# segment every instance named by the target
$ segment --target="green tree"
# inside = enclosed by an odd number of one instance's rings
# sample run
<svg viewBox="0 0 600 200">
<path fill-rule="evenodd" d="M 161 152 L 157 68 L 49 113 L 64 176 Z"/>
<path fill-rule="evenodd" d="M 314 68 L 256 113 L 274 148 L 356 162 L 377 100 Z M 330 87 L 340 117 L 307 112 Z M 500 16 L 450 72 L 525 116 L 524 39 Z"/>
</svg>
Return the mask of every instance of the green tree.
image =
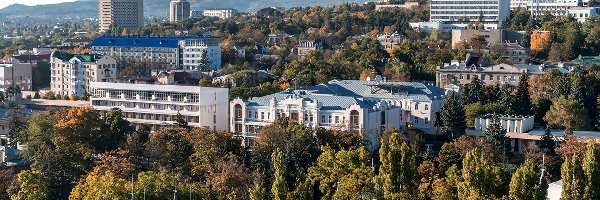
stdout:
<svg viewBox="0 0 600 200">
<path fill-rule="evenodd" d="M 519 200 L 525 199 L 534 200 L 545 200 L 547 195 L 547 188 L 548 186 L 545 178 L 540 179 L 539 174 L 535 172 L 534 162 L 526 161 L 523 165 L 516 170 L 512 177 L 509 188 L 509 195 L 510 199 Z"/>
<path fill-rule="evenodd" d="M 253 188 L 249 190 L 249 196 L 251 200 L 259 200 L 268 199 L 269 192 L 268 194 L 266 187 L 265 189 L 265 185 L 262 180 L 255 180 L 254 186 Z"/>
<path fill-rule="evenodd" d="M 25 129 L 27 125 L 25 119 L 25 115 L 22 110 L 23 110 L 23 106 L 13 101 L 9 101 L 6 105 L 8 111 L 6 114 L 9 119 L 9 123 L 8 126 L 9 130 L 8 135 L 9 141 L 8 145 L 14 148 L 16 148 L 18 143 L 19 143 L 19 132 L 20 132 Z"/>
<path fill-rule="evenodd" d="M 272 196 L 273 194 L 273 199 L 278 200 L 285 200 L 287 195 L 287 185 L 285 175 L 287 170 L 286 169 L 284 157 L 283 153 L 278 149 L 277 149 L 273 152 L 272 157 L 272 162 L 275 170 L 274 178 L 271 190 Z"/>
<path fill-rule="evenodd" d="M 13 200 L 41 200 L 48 199 L 49 195 L 48 194 L 48 179 L 41 172 L 28 170 L 22 172 L 18 174 L 18 178 L 16 180 L 20 189 L 14 194 L 11 194 L 10 197 Z"/>
<path fill-rule="evenodd" d="M 175 121 L 177 127 L 182 128 L 188 129 L 189 130 L 190 128 L 188 124 L 188 123 L 185 118 L 182 114 L 178 112 L 176 116 L 174 121 Z"/>
<path fill-rule="evenodd" d="M 435 126 L 441 128 L 442 133 L 449 135 L 453 137 L 459 136 L 463 134 L 466 128 L 465 119 L 465 113 L 462 105 L 458 99 L 455 92 L 452 91 L 450 94 L 445 97 L 444 103 L 442 107 L 436 117 L 434 123 Z"/>
<path fill-rule="evenodd" d="M 382 138 L 380 153 L 380 158 L 381 166 L 377 180 L 384 199 L 396 199 L 409 198 L 412 196 L 417 194 L 417 177 L 418 175 L 415 154 L 404 141 L 402 143 L 401 134 L 395 130 L 389 137 L 387 142 Z"/>
<path fill-rule="evenodd" d="M 529 92 L 529 82 L 528 84 L 529 76 L 526 74 L 522 74 L 520 78 L 519 84 L 515 95 L 514 104 L 513 103 L 515 114 L 520 115 L 527 116 L 532 114 L 531 108 L 532 108 L 531 98 Z"/>
<path fill-rule="evenodd" d="M 130 183 L 126 179 L 122 179 L 114 176 L 111 172 L 99 170 L 101 169 L 96 168 L 86 176 L 79 181 L 79 182 L 71 192 L 69 199 L 73 200 L 80 199 L 127 199 L 131 194 L 129 188 L 131 188 Z"/>
<path fill-rule="evenodd" d="M 298 178 L 297 180 L 296 187 L 292 193 L 291 195 L 292 199 L 305 200 L 312 200 L 314 196 L 313 188 L 314 186 L 311 180 L 307 178 Z"/>
<path fill-rule="evenodd" d="M 583 195 L 585 190 L 585 185 L 586 179 L 585 179 L 581 161 L 578 156 L 574 155 L 576 156 L 567 157 L 563 163 L 561 168 L 562 186 L 562 190 L 561 199 L 568 200 L 576 200 L 583 199 Z"/>
<path fill-rule="evenodd" d="M 147 157 L 153 165 L 154 169 L 166 169 L 173 173 L 177 172 L 180 173 L 184 173 L 189 172 L 191 166 L 189 159 L 193 152 L 193 147 L 188 139 L 185 136 L 188 130 L 181 128 L 165 128 L 150 134 L 149 141 L 145 144 Z"/>
<path fill-rule="evenodd" d="M 587 148 L 586 154 L 583 161 L 583 169 L 585 177 L 585 186 L 584 190 L 583 199 L 600 199 L 600 154 L 597 147 L 593 144 L 589 144 Z"/>
<path fill-rule="evenodd" d="M 134 127 L 126 120 L 121 110 L 117 108 L 112 108 L 109 112 L 108 111 L 103 119 L 105 126 L 107 130 L 106 131 L 102 131 L 98 137 L 100 137 L 98 143 L 97 148 L 103 150 L 113 150 L 117 148 L 120 144 L 120 143 L 126 139 L 127 135 L 134 131 Z"/>
<path fill-rule="evenodd" d="M 566 98 L 565 96 L 555 99 L 549 111 L 545 114 L 544 120 L 547 121 L 549 126 L 554 127 L 558 127 L 565 128 L 565 133 L 572 133 L 573 130 L 584 130 L 588 128 L 590 123 L 589 119 L 587 115 L 587 111 L 573 98 Z"/>
<path fill-rule="evenodd" d="M 475 76 L 471 83 L 465 85 L 463 94 L 461 96 L 461 103 L 464 105 L 480 102 L 484 100 L 482 96 L 483 92 L 483 84 L 481 80 L 476 76 Z"/>
<path fill-rule="evenodd" d="M 537 143 L 539 147 L 543 149 L 547 149 L 551 154 L 555 154 L 556 144 L 556 142 L 553 135 L 552 134 L 550 129 L 548 128 L 546 128 L 539 142 Z"/>
<path fill-rule="evenodd" d="M 485 198 L 483 199 L 501 197 L 503 192 L 502 186 L 504 181 L 499 168 L 491 163 L 487 162 L 481 153 L 477 148 L 467 153 L 462 163 L 463 167 L 461 172 L 462 176 L 462 181 L 458 183 L 458 195 L 459 199 L 470 199 Z"/>
<path fill-rule="evenodd" d="M 504 152 L 507 152 L 510 144 L 509 139 L 506 135 L 507 131 L 503 128 L 501 122 L 500 124 L 500 120 L 496 114 L 492 115 L 491 123 L 487 126 L 485 132 L 484 130 L 484 135 L 487 142 L 496 147 L 500 148 L 504 150 Z"/>
</svg>

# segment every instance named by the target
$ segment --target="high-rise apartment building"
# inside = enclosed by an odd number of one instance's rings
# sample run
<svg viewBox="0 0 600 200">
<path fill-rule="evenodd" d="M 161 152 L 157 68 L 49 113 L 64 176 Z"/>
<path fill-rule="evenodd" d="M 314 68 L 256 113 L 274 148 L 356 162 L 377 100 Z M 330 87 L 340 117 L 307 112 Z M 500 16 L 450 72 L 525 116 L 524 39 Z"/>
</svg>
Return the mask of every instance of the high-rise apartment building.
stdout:
<svg viewBox="0 0 600 200">
<path fill-rule="evenodd" d="M 510 5 L 509 0 L 431 0 L 430 19 L 431 22 L 467 21 L 472 22 L 502 22 L 510 15 Z"/>
<path fill-rule="evenodd" d="M 111 24 L 120 28 L 126 28 L 133 29 L 141 27 L 144 25 L 143 0 L 99 0 L 99 27 L 100 32 L 104 32 L 110 29 Z"/>
<path fill-rule="evenodd" d="M 186 0 L 171 0 L 170 5 L 170 21 L 173 22 L 178 21 L 189 18 L 190 16 L 190 3 Z"/>
</svg>

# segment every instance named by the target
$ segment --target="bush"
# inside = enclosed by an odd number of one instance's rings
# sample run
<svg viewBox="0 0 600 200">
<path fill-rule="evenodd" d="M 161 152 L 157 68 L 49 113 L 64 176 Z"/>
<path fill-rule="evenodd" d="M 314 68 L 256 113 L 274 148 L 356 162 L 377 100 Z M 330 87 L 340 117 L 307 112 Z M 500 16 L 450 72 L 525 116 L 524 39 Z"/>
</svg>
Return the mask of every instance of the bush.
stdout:
<svg viewBox="0 0 600 200">
<path fill-rule="evenodd" d="M 40 99 L 41 98 L 39 92 L 35 92 L 34 97 L 33 95 L 33 99 Z"/>
<path fill-rule="evenodd" d="M 70 99 L 69 95 L 63 95 L 62 98 L 62 100 L 70 100 Z"/>
<path fill-rule="evenodd" d="M 54 92 L 50 91 L 48 92 L 46 92 L 43 97 L 43 99 L 51 100 L 55 100 L 56 98 L 56 94 Z"/>
<path fill-rule="evenodd" d="M 29 93 L 27 96 L 26 94 L 26 99 L 32 99 L 32 97 Z"/>
<path fill-rule="evenodd" d="M 71 94 L 69 97 L 69 100 L 74 101 L 78 100 L 77 96 L 75 94 Z"/>
</svg>

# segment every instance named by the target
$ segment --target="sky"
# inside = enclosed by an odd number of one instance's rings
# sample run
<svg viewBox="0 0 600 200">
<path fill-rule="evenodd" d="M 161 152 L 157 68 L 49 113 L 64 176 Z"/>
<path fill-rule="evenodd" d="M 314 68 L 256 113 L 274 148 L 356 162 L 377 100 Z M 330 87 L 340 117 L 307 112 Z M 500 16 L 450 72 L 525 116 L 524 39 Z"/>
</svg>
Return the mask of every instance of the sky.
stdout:
<svg viewBox="0 0 600 200">
<path fill-rule="evenodd" d="M 72 2 L 76 0 L 0 0 L 0 8 L 3 8 L 12 4 L 17 4 L 32 5 L 49 4 L 67 2 Z"/>
</svg>

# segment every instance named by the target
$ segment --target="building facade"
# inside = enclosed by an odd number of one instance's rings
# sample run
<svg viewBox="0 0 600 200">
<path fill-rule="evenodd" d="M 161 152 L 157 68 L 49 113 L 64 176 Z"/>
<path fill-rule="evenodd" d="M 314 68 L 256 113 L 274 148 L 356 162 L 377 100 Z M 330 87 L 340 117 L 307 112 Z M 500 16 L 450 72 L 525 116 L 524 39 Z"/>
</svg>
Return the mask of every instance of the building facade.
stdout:
<svg viewBox="0 0 600 200">
<path fill-rule="evenodd" d="M 516 87 L 520 81 L 520 77 L 523 73 L 532 76 L 542 75 L 547 70 L 556 69 L 565 74 L 570 71 L 566 68 L 559 66 L 548 65 L 516 64 L 511 65 L 505 64 L 490 65 L 472 64 L 468 62 L 463 62 L 453 61 L 452 63 L 436 67 L 436 85 L 439 87 L 445 87 L 451 84 L 461 86 L 472 82 L 476 77 L 486 85 L 505 84 Z"/>
<path fill-rule="evenodd" d="M 300 40 L 299 43 L 299 45 L 297 49 L 298 53 L 297 54 L 299 59 L 302 59 L 312 51 L 316 51 L 322 48 L 322 42 L 321 42 L 317 40 Z"/>
<path fill-rule="evenodd" d="M 325 84 L 293 90 L 289 89 L 278 93 L 246 100 L 237 98 L 230 102 L 230 130 L 243 139 L 246 146 L 253 146 L 260 130 L 281 117 L 288 117 L 292 120 L 314 129 L 319 128 L 336 129 L 358 133 L 374 147 L 378 145 L 380 132 L 393 128 L 408 130 L 418 130 L 430 134 L 438 134 L 437 129 L 433 125 L 434 114 L 442 107 L 444 93 L 442 89 L 420 83 L 410 82 L 387 82 L 378 77 L 379 81 L 335 80 Z"/>
<path fill-rule="evenodd" d="M 224 19 L 229 18 L 237 14 L 239 12 L 235 9 L 207 9 L 202 12 L 202 16 L 209 17 L 219 17 L 217 18 Z"/>
<path fill-rule="evenodd" d="M 83 96 L 91 92 L 90 83 L 93 82 L 116 82 L 117 67 L 117 63 L 115 59 L 109 56 L 105 56 L 98 54 L 72 54 L 62 53 L 56 51 L 51 54 L 50 60 L 51 70 L 51 91 L 57 94 L 64 95 L 72 95 Z"/>
<path fill-rule="evenodd" d="M 583 0 L 510 0 L 510 7 L 514 10 L 524 8 L 528 11 L 530 11 L 531 15 L 537 18 L 547 12 L 555 16 L 563 16 L 568 14 L 571 8 L 583 6 L 584 3 Z"/>
<path fill-rule="evenodd" d="M 174 22 L 189 18 L 191 13 L 190 12 L 190 3 L 186 0 L 171 0 L 170 5 L 170 22 Z"/>
<path fill-rule="evenodd" d="M 495 22 L 500 25 L 510 16 L 510 5 L 509 0 L 431 0 L 430 18 L 430 22 L 452 22 L 457 21 L 480 22 L 478 21 Z"/>
<path fill-rule="evenodd" d="M 18 87 L 22 91 L 28 91 L 32 90 L 32 63 L 21 63 L 17 60 L 9 59 L 8 62 L 0 63 L 0 91 L 6 92 L 9 87 L 14 86 Z"/>
<path fill-rule="evenodd" d="M 217 88 L 190 86 L 164 85 L 139 84 L 119 83 L 93 82 L 91 85 L 92 91 L 90 99 L 90 104 L 103 115 L 104 115 L 113 108 L 117 108 L 121 109 L 126 118 L 135 126 L 148 125 L 154 130 L 158 130 L 161 126 L 170 126 L 174 125 L 177 115 L 181 114 L 189 126 L 205 128 L 218 131 L 224 131 L 228 130 L 228 116 L 226 111 L 228 104 L 228 88 Z"/>
<path fill-rule="evenodd" d="M 221 50 L 219 46 L 221 39 L 210 35 L 194 35 L 192 36 L 102 36 L 96 39 L 92 43 L 92 52 L 94 53 L 111 56 L 115 58 L 130 60 L 151 62 L 166 67 L 174 69 L 180 69 L 197 70 L 202 64 L 202 60 L 206 55 L 210 65 L 213 69 L 217 70 L 221 68 Z"/>
<path fill-rule="evenodd" d="M 578 22 L 583 23 L 588 19 L 588 18 L 597 16 L 600 12 L 600 8 L 598 7 L 573 7 L 568 10 L 568 13 L 576 19 L 577 19 Z"/>
<path fill-rule="evenodd" d="M 134 29 L 138 28 L 143 27 L 144 23 L 143 0 L 99 0 L 99 31 L 102 32 L 109 30 L 111 25 L 117 26 L 119 28 L 125 28 Z"/>
</svg>

